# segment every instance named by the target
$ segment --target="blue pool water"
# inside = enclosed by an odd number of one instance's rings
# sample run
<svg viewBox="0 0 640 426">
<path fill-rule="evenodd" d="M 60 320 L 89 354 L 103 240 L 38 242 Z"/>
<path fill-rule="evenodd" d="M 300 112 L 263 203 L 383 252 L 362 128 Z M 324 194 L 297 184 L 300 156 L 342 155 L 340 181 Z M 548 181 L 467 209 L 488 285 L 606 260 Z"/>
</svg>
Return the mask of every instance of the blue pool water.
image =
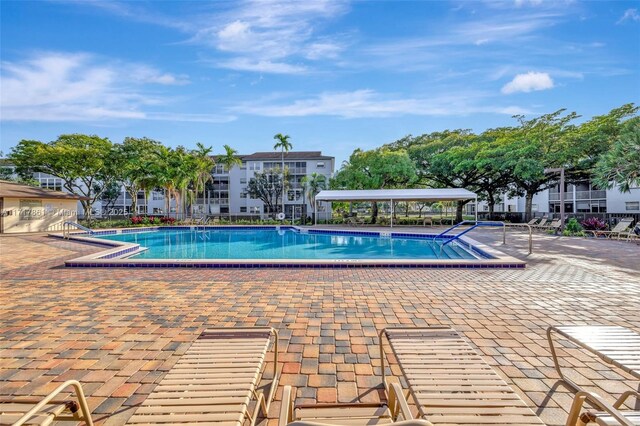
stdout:
<svg viewBox="0 0 640 426">
<path fill-rule="evenodd" d="M 272 229 L 210 229 L 204 230 L 166 230 L 99 236 L 98 238 L 135 243 L 148 249 L 131 257 L 133 259 L 474 259 L 478 258 L 462 247 L 452 243 L 443 247 L 430 239 L 395 238 L 355 235 L 338 235 L 330 233 L 302 233 L 293 229 L 280 230 Z"/>
</svg>

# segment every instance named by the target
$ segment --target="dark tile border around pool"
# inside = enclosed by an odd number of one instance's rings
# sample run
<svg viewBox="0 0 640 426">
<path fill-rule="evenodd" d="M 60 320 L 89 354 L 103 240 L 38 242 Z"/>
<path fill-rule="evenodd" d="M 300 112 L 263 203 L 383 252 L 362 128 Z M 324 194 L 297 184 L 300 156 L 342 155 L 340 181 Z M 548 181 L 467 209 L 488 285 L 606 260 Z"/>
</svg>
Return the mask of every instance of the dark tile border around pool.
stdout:
<svg viewBox="0 0 640 426">
<path fill-rule="evenodd" d="M 110 250 L 64 262 L 67 267 L 110 268 L 229 268 L 279 268 L 290 269 L 311 268 L 315 269 L 322 268 L 418 268 L 441 269 L 520 269 L 526 266 L 525 262 L 506 255 L 492 248 L 465 237 L 459 240 L 460 244 L 479 255 L 482 259 L 455 259 L 439 260 L 435 259 L 423 260 L 381 259 L 315 260 L 249 259 L 229 260 L 225 259 L 183 260 L 145 259 L 135 260 L 125 258 L 138 251 L 146 249 L 136 244 L 91 238 L 92 234 L 81 232 L 70 234 L 70 239 L 110 246 Z M 200 230 L 209 229 L 235 229 L 239 230 L 262 229 L 273 229 L 294 230 L 301 233 L 380 237 L 391 238 L 434 239 L 438 235 L 432 234 L 345 230 L 337 229 L 317 229 L 301 228 L 287 225 L 277 226 L 176 226 L 133 228 L 95 231 L 92 235 L 108 235 L 155 231 L 161 229 L 171 230 L 192 229 Z M 58 233 L 50 236 L 62 238 Z"/>
</svg>

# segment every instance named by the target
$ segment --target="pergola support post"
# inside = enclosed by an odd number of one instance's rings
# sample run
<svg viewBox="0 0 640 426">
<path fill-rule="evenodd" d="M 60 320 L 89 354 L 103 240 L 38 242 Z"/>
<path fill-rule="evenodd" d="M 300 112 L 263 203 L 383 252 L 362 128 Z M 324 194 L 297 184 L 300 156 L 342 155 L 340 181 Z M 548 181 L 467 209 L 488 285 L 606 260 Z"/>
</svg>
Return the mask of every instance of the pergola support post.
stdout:
<svg viewBox="0 0 640 426">
<path fill-rule="evenodd" d="M 394 209 L 394 204 L 393 199 L 390 200 L 391 206 L 391 214 L 390 223 L 390 227 L 393 228 Z"/>
</svg>

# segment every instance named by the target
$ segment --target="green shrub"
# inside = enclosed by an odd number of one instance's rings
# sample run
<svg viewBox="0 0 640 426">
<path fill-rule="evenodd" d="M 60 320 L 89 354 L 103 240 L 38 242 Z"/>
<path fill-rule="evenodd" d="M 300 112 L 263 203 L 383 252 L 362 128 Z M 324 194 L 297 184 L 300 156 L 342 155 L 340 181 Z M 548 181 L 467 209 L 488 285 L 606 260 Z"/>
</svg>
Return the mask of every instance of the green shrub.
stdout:
<svg viewBox="0 0 640 426">
<path fill-rule="evenodd" d="M 583 228 L 577 220 L 576 218 L 571 218 L 567 223 L 565 229 L 569 231 L 573 234 L 573 233 L 577 233 L 583 230 Z"/>
</svg>

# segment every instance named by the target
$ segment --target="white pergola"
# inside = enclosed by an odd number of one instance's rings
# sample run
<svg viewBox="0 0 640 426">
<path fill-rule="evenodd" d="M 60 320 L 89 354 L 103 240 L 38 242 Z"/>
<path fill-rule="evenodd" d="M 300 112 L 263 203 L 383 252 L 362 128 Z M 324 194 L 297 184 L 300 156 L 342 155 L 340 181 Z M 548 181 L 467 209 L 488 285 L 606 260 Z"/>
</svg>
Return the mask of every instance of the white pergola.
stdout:
<svg viewBox="0 0 640 426">
<path fill-rule="evenodd" d="M 318 201 L 333 202 L 331 201 L 350 202 L 390 202 L 391 206 L 391 227 L 393 227 L 394 202 L 401 201 L 462 201 L 473 200 L 475 203 L 475 216 L 476 222 L 478 217 L 477 204 L 477 194 L 468 190 L 461 188 L 437 188 L 433 189 L 407 189 L 353 190 L 324 190 L 315 195 L 316 205 Z M 317 225 L 317 214 L 315 223 Z"/>
</svg>

